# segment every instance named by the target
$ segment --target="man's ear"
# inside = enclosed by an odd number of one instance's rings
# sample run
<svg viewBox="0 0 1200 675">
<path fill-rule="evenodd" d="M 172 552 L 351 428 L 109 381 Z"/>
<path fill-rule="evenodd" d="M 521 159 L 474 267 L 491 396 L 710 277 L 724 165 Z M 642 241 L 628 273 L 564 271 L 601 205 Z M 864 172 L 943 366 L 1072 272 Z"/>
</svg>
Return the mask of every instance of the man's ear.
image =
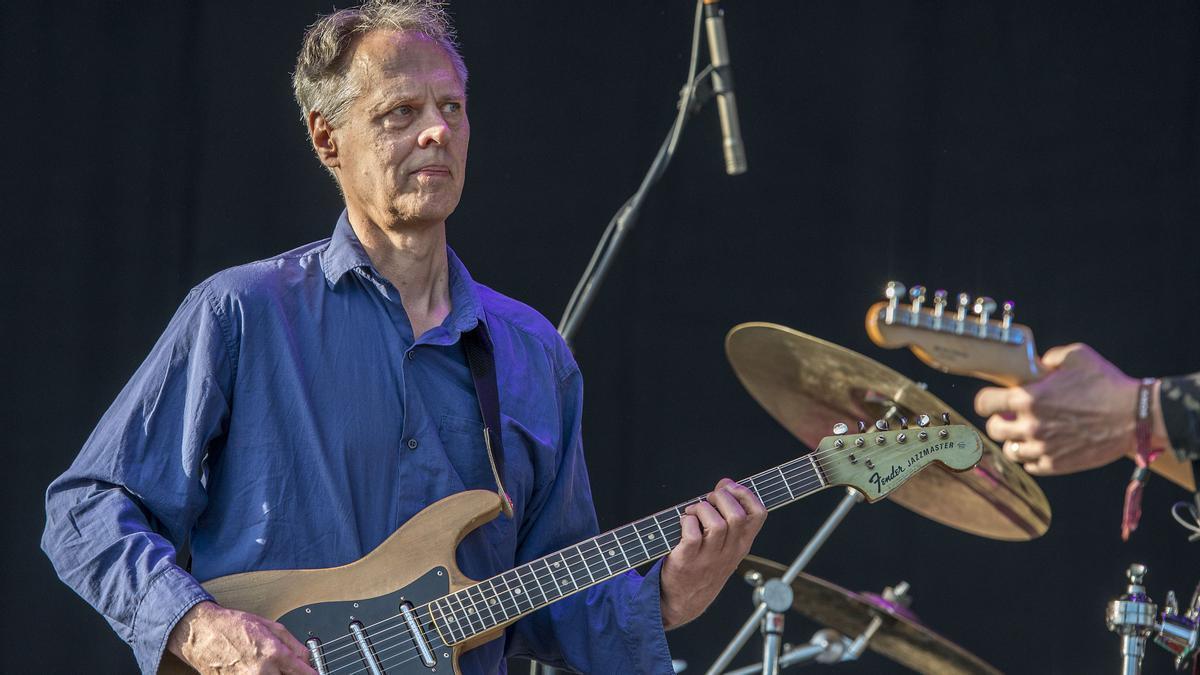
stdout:
<svg viewBox="0 0 1200 675">
<path fill-rule="evenodd" d="M 308 115 L 308 126 L 313 147 L 320 161 L 328 168 L 340 166 L 340 162 L 336 143 L 333 138 L 333 129 L 325 118 L 320 112 L 312 111 Z"/>
</svg>

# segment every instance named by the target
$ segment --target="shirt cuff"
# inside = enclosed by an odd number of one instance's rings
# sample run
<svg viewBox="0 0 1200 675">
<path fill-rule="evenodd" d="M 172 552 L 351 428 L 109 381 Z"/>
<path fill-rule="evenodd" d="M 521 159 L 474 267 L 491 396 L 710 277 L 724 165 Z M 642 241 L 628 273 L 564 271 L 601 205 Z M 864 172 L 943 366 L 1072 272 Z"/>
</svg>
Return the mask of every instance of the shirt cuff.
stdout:
<svg viewBox="0 0 1200 675">
<path fill-rule="evenodd" d="M 130 643 L 141 671 L 148 675 L 156 674 L 168 639 L 174 627 L 186 612 L 200 602 L 214 599 L 195 578 L 174 564 L 169 564 L 151 578 L 135 613 Z"/>
<path fill-rule="evenodd" d="M 1165 427 L 1172 447 L 1177 458 L 1182 461 L 1191 461 L 1200 458 L 1200 388 L 1194 376 L 1162 377 L 1159 401 Z"/>
<path fill-rule="evenodd" d="M 634 609 L 629 615 L 635 619 L 623 623 L 623 638 L 630 654 L 638 655 L 640 659 L 637 672 L 673 675 L 674 671 L 661 616 L 661 569 L 664 561 L 660 559 L 640 581 L 638 588 L 632 592 L 631 604 Z"/>
</svg>

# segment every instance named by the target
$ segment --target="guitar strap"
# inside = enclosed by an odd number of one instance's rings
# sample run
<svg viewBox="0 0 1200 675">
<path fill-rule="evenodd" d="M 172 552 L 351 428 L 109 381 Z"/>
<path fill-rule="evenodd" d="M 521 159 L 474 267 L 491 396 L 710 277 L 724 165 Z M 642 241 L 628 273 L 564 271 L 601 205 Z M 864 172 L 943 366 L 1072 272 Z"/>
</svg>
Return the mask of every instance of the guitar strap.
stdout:
<svg viewBox="0 0 1200 675">
<path fill-rule="evenodd" d="M 500 423 L 499 397 L 494 355 L 489 346 L 484 325 L 481 321 L 474 330 L 462 333 L 462 339 L 477 397 L 484 426 L 482 430 L 484 443 L 504 514 L 511 518 L 513 514 L 512 502 L 502 482 L 503 463 L 502 430 Z"/>
</svg>

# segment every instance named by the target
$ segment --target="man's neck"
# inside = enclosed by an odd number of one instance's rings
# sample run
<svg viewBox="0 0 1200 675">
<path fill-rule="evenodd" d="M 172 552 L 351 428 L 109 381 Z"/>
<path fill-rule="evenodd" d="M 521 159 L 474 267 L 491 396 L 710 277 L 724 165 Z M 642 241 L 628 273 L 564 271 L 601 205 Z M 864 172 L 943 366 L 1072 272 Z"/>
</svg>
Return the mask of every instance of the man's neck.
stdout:
<svg viewBox="0 0 1200 675">
<path fill-rule="evenodd" d="M 415 337 L 440 324 L 451 311 L 448 276 L 448 264 L 444 221 L 433 226 L 423 225 L 410 228 L 393 225 L 381 225 L 364 216 L 356 217 L 354 213 L 349 213 L 351 226 L 375 268 L 396 288 L 413 328 Z"/>
</svg>

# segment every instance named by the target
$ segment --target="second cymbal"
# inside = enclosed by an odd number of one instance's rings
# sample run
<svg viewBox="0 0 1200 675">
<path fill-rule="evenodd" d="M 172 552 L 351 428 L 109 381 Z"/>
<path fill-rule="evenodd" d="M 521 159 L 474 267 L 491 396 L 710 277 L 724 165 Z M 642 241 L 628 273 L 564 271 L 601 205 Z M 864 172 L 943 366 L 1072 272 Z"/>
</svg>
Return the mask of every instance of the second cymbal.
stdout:
<svg viewBox="0 0 1200 675">
<path fill-rule="evenodd" d="M 739 379 L 755 399 L 793 435 L 812 448 L 828 433 L 829 420 L 913 419 L 916 411 L 949 411 L 952 424 L 971 424 L 937 397 L 890 368 L 850 350 L 781 325 L 755 322 L 735 326 L 726 337 L 726 353 Z M 983 435 L 984 456 L 975 468 L 965 472 L 953 473 L 936 469 L 921 472 L 890 495 L 894 501 L 930 519 L 973 534 L 1000 540 L 1028 540 L 1042 535 L 1048 528 L 1052 514 L 1044 493 L 1024 471 L 1005 458 L 998 447 Z"/>
</svg>

